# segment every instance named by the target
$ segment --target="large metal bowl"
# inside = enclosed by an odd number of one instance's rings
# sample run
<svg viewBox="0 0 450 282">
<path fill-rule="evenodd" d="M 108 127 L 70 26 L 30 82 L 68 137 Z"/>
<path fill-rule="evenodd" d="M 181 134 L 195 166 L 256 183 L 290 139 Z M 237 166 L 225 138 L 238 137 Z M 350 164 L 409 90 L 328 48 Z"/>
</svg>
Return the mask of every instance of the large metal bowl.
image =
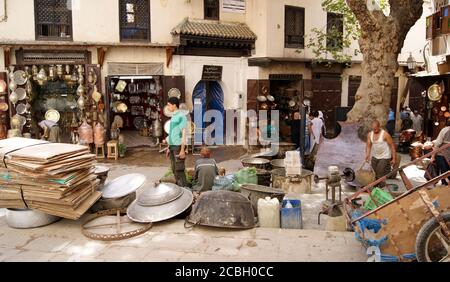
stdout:
<svg viewBox="0 0 450 282">
<path fill-rule="evenodd" d="M 192 192 L 185 188 L 180 187 L 182 194 L 176 199 L 164 204 L 153 206 L 143 206 L 139 203 L 142 202 L 154 203 L 157 201 L 150 200 L 148 193 L 146 199 L 142 200 L 142 195 L 146 195 L 145 191 L 128 207 L 127 212 L 128 217 L 132 220 L 136 222 L 143 223 L 158 222 L 170 219 L 179 215 L 186 211 L 192 204 L 193 200 L 193 196 Z M 172 193 L 165 193 L 169 198 L 174 195 L 168 195 Z M 157 197 L 161 199 L 160 194 Z M 155 189 L 153 188 L 147 188 L 150 189 Z M 155 196 L 157 195 L 153 193 Z"/>
<path fill-rule="evenodd" d="M 6 222 L 9 227 L 19 229 L 27 229 L 40 227 L 48 225 L 54 223 L 62 218 L 55 216 L 46 214 L 38 211 L 27 209 L 7 209 L 6 214 Z"/>
<path fill-rule="evenodd" d="M 255 218 L 253 209 L 250 201 L 241 194 L 239 193 L 227 191 L 211 191 L 201 194 L 193 207 L 192 211 L 187 220 L 190 224 L 223 228 L 242 229 L 250 229 L 255 227 Z"/>
<path fill-rule="evenodd" d="M 244 158 L 246 159 L 242 159 L 241 162 L 244 167 L 253 167 L 259 169 L 268 169 L 270 165 L 270 161 L 266 159 L 260 158 Z"/>
</svg>

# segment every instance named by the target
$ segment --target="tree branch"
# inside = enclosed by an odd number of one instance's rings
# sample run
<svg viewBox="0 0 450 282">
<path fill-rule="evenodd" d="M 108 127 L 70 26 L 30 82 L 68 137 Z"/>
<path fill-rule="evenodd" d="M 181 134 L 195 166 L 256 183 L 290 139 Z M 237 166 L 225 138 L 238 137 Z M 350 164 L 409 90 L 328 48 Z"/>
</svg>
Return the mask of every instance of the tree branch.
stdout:
<svg viewBox="0 0 450 282">
<path fill-rule="evenodd" d="M 346 2 L 348 6 L 352 11 L 357 19 L 361 27 L 361 29 L 366 31 L 371 30 L 379 25 L 377 21 L 373 16 L 368 9 L 366 0 L 346 0 Z"/>
<path fill-rule="evenodd" d="M 421 16 L 423 12 L 423 6 L 424 0 L 389 0 L 390 8 L 391 11 L 390 16 L 391 17 L 402 25 L 413 26 L 416 22 Z"/>
</svg>

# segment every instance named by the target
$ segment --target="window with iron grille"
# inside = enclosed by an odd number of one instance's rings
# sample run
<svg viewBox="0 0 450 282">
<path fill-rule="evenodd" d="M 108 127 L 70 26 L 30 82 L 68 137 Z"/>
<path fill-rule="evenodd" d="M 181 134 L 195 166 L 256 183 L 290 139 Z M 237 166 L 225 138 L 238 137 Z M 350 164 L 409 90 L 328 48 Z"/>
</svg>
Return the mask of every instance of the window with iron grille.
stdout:
<svg viewBox="0 0 450 282">
<path fill-rule="evenodd" d="M 35 12 L 35 18 L 36 40 L 72 40 L 72 11 L 71 7 L 72 3 L 71 0 L 34 0 Z"/>
<path fill-rule="evenodd" d="M 341 50 L 343 47 L 343 34 L 344 30 L 343 23 L 343 15 L 341 14 L 334 13 L 328 12 L 327 15 L 327 49 L 332 49 Z"/>
<path fill-rule="evenodd" d="M 220 1 L 218 0 L 204 0 L 204 18 L 208 20 L 219 20 L 220 16 Z"/>
<path fill-rule="evenodd" d="M 299 48 L 303 49 L 304 47 L 305 21 L 305 9 L 300 7 L 289 6 L 285 6 L 285 48 Z"/>
<path fill-rule="evenodd" d="M 150 0 L 119 0 L 120 22 L 120 37 L 122 41 L 150 41 Z"/>
</svg>

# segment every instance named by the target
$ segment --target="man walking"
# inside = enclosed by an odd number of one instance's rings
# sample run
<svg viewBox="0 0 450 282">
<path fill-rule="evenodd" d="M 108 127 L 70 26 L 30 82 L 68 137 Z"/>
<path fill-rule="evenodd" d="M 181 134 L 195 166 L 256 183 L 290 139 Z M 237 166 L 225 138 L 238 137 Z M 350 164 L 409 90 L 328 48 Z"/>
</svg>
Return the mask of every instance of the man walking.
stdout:
<svg viewBox="0 0 450 282">
<path fill-rule="evenodd" d="M 367 162 L 371 161 L 372 168 L 374 169 L 376 175 L 376 179 L 379 179 L 391 172 L 391 166 L 395 165 L 397 156 L 395 146 L 391 136 L 385 131 L 381 129 L 381 125 L 379 121 L 376 120 L 372 122 L 372 131 L 367 135 L 366 158 Z M 384 187 L 386 184 L 384 181 L 379 184 L 380 187 Z"/>
<path fill-rule="evenodd" d="M 171 119 L 170 125 L 169 136 L 169 147 L 166 153 L 166 157 L 170 157 L 171 164 L 171 168 L 175 178 L 177 185 L 184 187 L 188 186 L 185 173 L 185 162 L 186 156 L 185 152 L 186 140 L 186 135 L 187 119 L 185 115 L 179 110 L 179 99 L 175 97 L 170 97 L 167 104 L 169 111 L 174 113 Z"/>
</svg>

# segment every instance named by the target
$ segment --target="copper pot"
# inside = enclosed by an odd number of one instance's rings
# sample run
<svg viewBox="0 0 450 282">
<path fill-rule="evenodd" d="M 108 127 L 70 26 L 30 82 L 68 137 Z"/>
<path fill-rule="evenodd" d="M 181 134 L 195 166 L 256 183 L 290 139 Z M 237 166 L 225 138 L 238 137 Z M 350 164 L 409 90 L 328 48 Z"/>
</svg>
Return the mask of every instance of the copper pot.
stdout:
<svg viewBox="0 0 450 282">
<path fill-rule="evenodd" d="M 93 130 L 91 126 L 90 126 L 85 120 L 81 126 L 80 126 L 78 130 L 80 141 L 81 142 L 85 144 L 92 144 L 93 142 Z"/>
<path fill-rule="evenodd" d="M 101 123 L 97 123 L 94 130 L 94 143 L 97 145 L 103 145 L 105 142 L 105 130 Z"/>
</svg>

